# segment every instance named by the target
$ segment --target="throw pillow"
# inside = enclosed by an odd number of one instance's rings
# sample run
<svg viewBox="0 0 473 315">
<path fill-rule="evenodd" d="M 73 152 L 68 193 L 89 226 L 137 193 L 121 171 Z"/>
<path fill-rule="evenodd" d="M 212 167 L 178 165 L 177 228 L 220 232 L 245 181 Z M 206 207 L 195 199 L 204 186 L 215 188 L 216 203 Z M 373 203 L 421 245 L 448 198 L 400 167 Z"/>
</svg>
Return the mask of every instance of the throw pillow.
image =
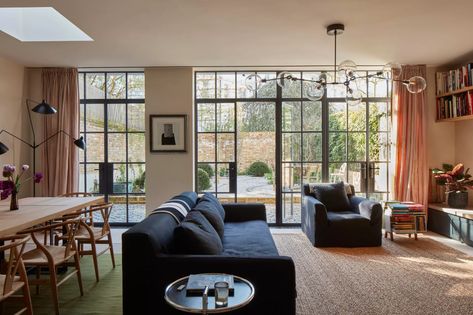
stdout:
<svg viewBox="0 0 473 315">
<path fill-rule="evenodd" d="M 342 181 L 338 183 L 328 184 L 320 184 L 314 185 L 313 190 L 316 198 L 325 205 L 327 211 L 332 211 L 337 212 L 350 210 L 350 204 L 345 187 L 345 185 Z"/>
<path fill-rule="evenodd" d="M 174 229 L 174 251 L 179 254 L 212 255 L 217 255 L 222 253 L 223 247 L 221 239 L 215 230 L 201 212 L 197 211 L 190 211 L 186 217 L 181 223 L 181 224 Z"/>
<path fill-rule="evenodd" d="M 210 223 L 216 231 L 221 239 L 223 239 L 224 231 L 224 222 L 217 207 L 214 202 L 211 202 L 207 200 L 201 200 L 194 208 L 193 210 L 200 211 L 204 216 Z"/>
<path fill-rule="evenodd" d="M 185 192 L 173 197 L 164 203 L 160 205 L 157 209 L 153 210 L 150 215 L 157 213 L 168 213 L 174 217 L 178 222 L 178 223 L 182 221 L 186 216 L 189 211 L 196 205 L 197 195 L 195 192 Z"/>
<path fill-rule="evenodd" d="M 223 221 L 225 218 L 225 211 L 219 200 L 216 198 L 214 194 L 206 192 L 201 198 L 200 197 L 199 203 L 203 201 L 207 201 L 213 203 L 218 211 Z"/>
</svg>

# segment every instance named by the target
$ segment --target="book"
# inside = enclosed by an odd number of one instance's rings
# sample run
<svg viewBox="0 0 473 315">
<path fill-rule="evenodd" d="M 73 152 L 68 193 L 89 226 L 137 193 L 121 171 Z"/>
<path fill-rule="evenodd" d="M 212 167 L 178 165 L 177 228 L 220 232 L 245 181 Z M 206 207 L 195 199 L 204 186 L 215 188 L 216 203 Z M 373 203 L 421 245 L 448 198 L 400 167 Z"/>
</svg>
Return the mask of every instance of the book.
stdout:
<svg viewBox="0 0 473 315">
<path fill-rule="evenodd" d="M 229 295 L 232 296 L 234 295 L 234 278 L 232 275 L 222 274 L 190 274 L 186 287 L 186 296 L 202 296 L 204 290 L 207 285 L 209 288 L 208 294 L 211 296 L 215 294 L 214 283 L 223 281 L 229 283 Z"/>
</svg>

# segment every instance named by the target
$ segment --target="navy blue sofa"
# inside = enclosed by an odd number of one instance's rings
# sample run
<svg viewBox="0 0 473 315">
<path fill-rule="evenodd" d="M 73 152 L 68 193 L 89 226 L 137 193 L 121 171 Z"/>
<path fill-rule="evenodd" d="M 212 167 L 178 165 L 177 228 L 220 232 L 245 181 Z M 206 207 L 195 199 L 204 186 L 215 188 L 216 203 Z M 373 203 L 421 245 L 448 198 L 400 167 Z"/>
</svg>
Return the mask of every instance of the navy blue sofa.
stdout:
<svg viewBox="0 0 473 315">
<path fill-rule="evenodd" d="M 264 204 L 224 204 L 225 213 L 224 236 L 222 241 L 224 249 L 222 255 L 181 255 L 173 254 L 173 230 L 178 224 L 172 216 L 166 213 L 153 214 L 127 231 L 122 235 L 123 265 L 123 314 L 183 314 L 167 304 L 164 299 L 165 286 L 177 279 L 195 273 L 226 273 L 241 276 L 252 282 L 255 288 L 255 295 L 251 304 L 228 314 L 295 314 L 296 284 L 294 263 L 290 257 L 279 256 L 266 221 L 266 211 Z M 196 193 L 186 193 L 194 198 L 197 204 L 198 200 Z"/>
</svg>

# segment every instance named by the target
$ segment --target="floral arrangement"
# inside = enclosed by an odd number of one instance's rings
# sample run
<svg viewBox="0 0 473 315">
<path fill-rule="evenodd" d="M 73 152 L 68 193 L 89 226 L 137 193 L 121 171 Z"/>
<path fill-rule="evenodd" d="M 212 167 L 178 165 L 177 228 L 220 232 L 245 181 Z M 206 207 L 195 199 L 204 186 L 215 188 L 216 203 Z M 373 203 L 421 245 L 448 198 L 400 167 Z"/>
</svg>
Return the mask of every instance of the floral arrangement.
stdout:
<svg viewBox="0 0 473 315">
<path fill-rule="evenodd" d="M 16 169 L 15 165 L 7 164 L 3 166 L 3 176 L 7 179 L 0 182 L 0 200 L 3 200 L 7 198 L 11 195 L 16 197 L 20 190 L 21 184 L 26 182 L 32 179 L 35 183 L 39 183 L 43 180 L 43 175 L 41 172 L 37 172 L 32 176 L 22 180 L 25 175 L 29 169 L 29 165 L 22 165 L 21 170 L 18 174 L 15 175 Z"/>
<path fill-rule="evenodd" d="M 461 162 L 455 166 L 448 164 L 443 164 L 441 169 L 433 169 L 432 172 L 438 184 L 446 187 L 446 193 L 450 192 L 467 191 L 467 189 L 473 189 L 473 182 L 472 175 L 469 174 L 469 168 L 465 170 L 464 166 Z"/>
</svg>

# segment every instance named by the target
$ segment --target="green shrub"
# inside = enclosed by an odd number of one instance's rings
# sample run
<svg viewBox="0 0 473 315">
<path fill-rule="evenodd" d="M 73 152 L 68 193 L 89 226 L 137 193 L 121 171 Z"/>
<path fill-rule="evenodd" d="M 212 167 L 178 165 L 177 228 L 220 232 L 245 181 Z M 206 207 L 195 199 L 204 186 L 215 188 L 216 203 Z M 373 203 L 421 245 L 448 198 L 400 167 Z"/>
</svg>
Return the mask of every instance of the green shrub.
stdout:
<svg viewBox="0 0 473 315">
<path fill-rule="evenodd" d="M 267 164 L 261 161 L 255 161 L 257 162 L 253 162 L 248 168 L 246 172 L 249 175 L 259 177 L 263 177 L 265 173 L 271 173 L 271 170 Z"/>
<path fill-rule="evenodd" d="M 198 168 L 202 169 L 203 170 L 207 173 L 210 178 L 214 176 L 214 170 L 210 164 L 199 164 Z"/>
<path fill-rule="evenodd" d="M 226 167 L 221 167 L 219 170 L 219 176 L 221 177 L 225 177 L 229 175 L 229 169 Z"/>
<path fill-rule="evenodd" d="M 206 190 L 211 187 L 210 182 L 210 178 L 208 173 L 204 170 L 200 168 L 198 168 L 198 191 L 202 191 Z"/>
<path fill-rule="evenodd" d="M 273 183 L 273 173 L 271 172 L 269 173 L 265 173 L 264 175 L 265 179 L 269 182 L 267 183 L 272 185 Z"/>
</svg>

